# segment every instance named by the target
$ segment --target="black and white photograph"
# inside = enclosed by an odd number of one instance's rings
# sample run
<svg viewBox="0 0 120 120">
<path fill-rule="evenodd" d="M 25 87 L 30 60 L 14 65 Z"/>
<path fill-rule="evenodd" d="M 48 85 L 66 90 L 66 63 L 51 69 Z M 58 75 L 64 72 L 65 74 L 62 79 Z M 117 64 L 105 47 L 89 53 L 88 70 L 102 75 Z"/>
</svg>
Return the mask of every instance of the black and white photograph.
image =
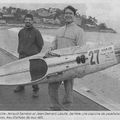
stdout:
<svg viewBox="0 0 120 120">
<path fill-rule="evenodd" d="M 30 119 L 28 120 L 37 119 L 45 119 L 42 113 L 45 115 L 50 115 L 57 113 L 62 116 L 67 115 L 73 119 L 93 120 L 91 119 L 84 118 L 85 115 L 115 115 L 120 115 L 120 64 L 120 2 L 117 0 L 75 0 L 52 0 L 54 1 L 46 0 L 5 0 L 7 1 L 0 0 L 0 110 L 0 114 L 3 115 L 7 114 L 8 116 L 0 119 L 12 120 L 18 119 Z M 29 115 L 26 117 L 15 117 L 15 115 Z M 12 115 L 11 111 L 14 111 L 13 118 L 9 116 Z M 114 120 L 111 117 L 109 116 L 109 120 Z M 116 111 L 118 113 L 113 113 L 112 111 Z M 1 113 L 6 110 L 5 114 Z M 32 118 L 29 117 L 32 113 Z M 47 116 L 47 120 L 48 120 L 49 116 Z"/>
</svg>

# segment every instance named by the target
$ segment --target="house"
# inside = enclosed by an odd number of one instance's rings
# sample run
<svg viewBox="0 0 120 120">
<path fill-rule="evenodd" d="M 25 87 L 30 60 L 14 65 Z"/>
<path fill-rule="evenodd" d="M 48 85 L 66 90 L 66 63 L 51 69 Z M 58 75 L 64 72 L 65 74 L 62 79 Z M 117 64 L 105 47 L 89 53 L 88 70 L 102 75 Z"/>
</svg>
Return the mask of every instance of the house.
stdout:
<svg viewBox="0 0 120 120">
<path fill-rule="evenodd" d="M 61 21 L 57 18 L 54 20 L 56 22 L 54 23 L 60 25 L 61 23 Z"/>
<path fill-rule="evenodd" d="M 34 22 L 39 24 L 40 23 L 44 22 L 43 21 L 43 19 L 42 18 L 34 17 Z"/>
<path fill-rule="evenodd" d="M 76 17 L 75 22 L 77 25 L 81 26 L 82 22 L 82 19 L 78 17 Z"/>
<path fill-rule="evenodd" d="M 40 17 L 45 17 L 50 15 L 49 11 L 47 9 L 43 8 L 39 9 L 38 8 L 37 12 Z"/>
<path fill-rule="evenodd" d="M 6 14 L 2 16 L 4 17 L 1 19 L 6 21 L 6 23 L 13 23 L 13 22 L 15 19 L 14 15 L 10 14 Z"/>
<path fill-rule="evenodd" d="M 6 21 L 1 19 L 0 20 L 0 24 L 6 24 Z"/>
</svg>

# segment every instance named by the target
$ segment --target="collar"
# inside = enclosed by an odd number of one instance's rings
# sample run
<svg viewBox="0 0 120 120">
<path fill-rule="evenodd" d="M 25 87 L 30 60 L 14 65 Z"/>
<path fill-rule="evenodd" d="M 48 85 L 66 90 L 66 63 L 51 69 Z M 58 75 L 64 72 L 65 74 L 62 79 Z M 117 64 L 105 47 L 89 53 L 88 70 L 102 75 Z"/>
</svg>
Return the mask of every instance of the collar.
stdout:
<svg viewBox="0 0 120 120">
<path fill-rule="evenodd" d="M 24 29 L 27 30 L 31 30 L 35 27 L 31 26 L 30 28 L 27 28 L 25 25 Z"/>
<path fill-rule="evenodd" d="M 66 26 L 64 27 L 70 27 L 75 25 L 75 23 L 73 22 L 69 24 L 64 25 Z"/>
</svg>

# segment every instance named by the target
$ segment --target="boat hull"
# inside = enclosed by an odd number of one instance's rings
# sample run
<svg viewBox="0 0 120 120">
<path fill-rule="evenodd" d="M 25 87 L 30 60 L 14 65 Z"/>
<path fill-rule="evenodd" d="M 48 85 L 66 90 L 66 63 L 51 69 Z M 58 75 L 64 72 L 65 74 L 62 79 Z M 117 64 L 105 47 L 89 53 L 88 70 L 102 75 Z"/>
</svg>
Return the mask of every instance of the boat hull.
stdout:
<svg viewBox="0 0 120 120">
<path fill-rule="evenodd" d="M 99 47 L 92 48 L 78 47 L 67 48 L 53 51 L 51 53 L 51 57 L 47 58 L 44 57 L 39 54 L 16 61 L 0 67 L 0 85 L 26 85 L 39 83 L 48 83 L 52 82 L 68 80 L 74 78 L 80 78 L 88 74 L 103 70 L 114 65 L 118 64 L 120 61 L 120 49 L 118 44 L 116 45 L 110 45 Z"/>
</svg>

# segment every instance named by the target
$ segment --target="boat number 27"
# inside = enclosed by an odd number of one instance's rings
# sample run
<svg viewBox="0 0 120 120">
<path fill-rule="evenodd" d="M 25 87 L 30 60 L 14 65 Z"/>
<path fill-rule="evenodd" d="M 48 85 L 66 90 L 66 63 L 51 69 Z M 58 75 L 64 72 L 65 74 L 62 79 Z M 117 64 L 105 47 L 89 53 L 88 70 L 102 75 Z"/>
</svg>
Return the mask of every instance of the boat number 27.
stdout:
<svg viewBox="0 0 120 120">
<path fill-rule="evenodd" d="M 90 56 L 90 63 L 91 65 L 98 64 L 99 64 L 99 50 L 92 50 L 94 51 L 89 51 L 88 55 Z"/>
</svg>

